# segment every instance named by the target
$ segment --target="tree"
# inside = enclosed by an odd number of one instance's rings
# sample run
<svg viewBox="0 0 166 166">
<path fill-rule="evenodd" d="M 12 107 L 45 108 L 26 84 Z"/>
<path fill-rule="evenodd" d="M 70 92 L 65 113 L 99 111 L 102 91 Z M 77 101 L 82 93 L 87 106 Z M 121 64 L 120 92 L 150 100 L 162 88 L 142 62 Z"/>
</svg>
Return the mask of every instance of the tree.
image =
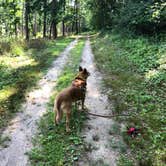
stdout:
<svg viewBox="0 0 166 166">
<path fill-rule="evenodd" d="M 46 24 L 47 12 L 47 8 L 48 10 L 47 5 L 47 0 L 44 0 L 43 7 L 43 38 L 47 37 L 46 36 Z"/>
<path fill-rule="evenodd" d="M 62 9 L 63 7 L 62 11 L 63 9 L 62 22 L 62 35 L 65 36 L 65 21 L 66 7 L 66 0 L 63 0 L 62 3 Z"/>
<path fill-rule="evenodd" d="M 50 39 L 51 37 L 51 32 L 53 36 L 53 39 L 56 39 L 57 35 L 57 22 L 56 18 L 57 14 L 56 16 L 57 12 L 56 14 L 57 10 L 57 0 L 52 0 L 51 7 L 52 5 L 51 10 L 51 19 L 52 19 L 50 27 Z"/>
<path fill-rule="evenodd" d="M 30 7 L 29 0 L 26 0 L 25 3 L 25 36 L 26 40 L 29 40 L 29 21 Z"/>
<path fill-rule="evenodd" d="M 17 32 L 20 25 L 21 15 L 21 0 L 12 0 L 8 1 L 1 1 L 0 4 L 0 28 L 1 32 L 0 32 L 2 35 L 6 34 L 4 35 L 10 36 L 14 35 L 17 36 Z M 5 29 L 5 33 L 4 31 L 3 29 Z"/>
<path fill-rule="evenodd" d="M 75 24 L 76 34 L 80 33 L 79 32 L 78 18 L 78 13 L 79 5 L 78 0 L 75 0 L 75 7 L 74 5 L 75 11 Z"/>
</svg>

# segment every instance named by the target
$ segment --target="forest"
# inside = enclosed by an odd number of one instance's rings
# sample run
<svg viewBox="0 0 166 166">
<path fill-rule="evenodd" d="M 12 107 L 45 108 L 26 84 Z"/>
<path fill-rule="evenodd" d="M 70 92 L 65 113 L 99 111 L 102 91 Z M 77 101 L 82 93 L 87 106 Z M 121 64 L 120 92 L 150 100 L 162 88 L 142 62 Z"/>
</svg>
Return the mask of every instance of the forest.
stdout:
<svg viewBox="0 0 166 166">
<path fill-rule="evenodd" d="M 0 0 L 0 121 L 0 161 L 2 161 L 2 166 L 25 165 L 30 162 L 30 165 L 68 166 L 72 165 L 123 166 L 164 166 L 166 163 L 166 149 L 165 145 L 166 137 L 166 27 L 166 4 L 165 0 L 55 0 Z M 70 135 L 65 132 L 65 117 L 60 125 L 54 127 L 54 112 L 52 111 L 57 94 L 70 85 L 78 70 L 80 64 L 90 70 L 90 75 L 87 80 L 87 88 L 85 104 L 89 112 L 96 113 L 102 115 L 129 115 L 127 116 L 116 116 L 111 119 L 101 118 L 96 119 L 101 122 L 99 131 L 95 128 L 98 123 L 93 120 L 97 117 L 89 116 L 85 111 L 79 112 L 77 107 L 73 106 L 71 117 L 71 123 L 72 129 Z M 92 94 L 93 86 L 97 88 L 94 92 L 101 91 L 96 99 Z M 103 99 L 103 105 L 109 108 L 109 112 L 104 108 L 97 105 L 99 99 L 99 104 Z M 14 155 L 15 153 L 23 158 L 22 162 Z M 105 102 L 103 95 L 107 95 L 108 101 L 107 105 Z M 22 140 L 22 144 L 14 140 Z M 25 148 L 24 143 L 30 146 Z M 25 151 L 19 150 L 22 146 Z M 101 75 L 95 75 L 98 71 Z M 92 140 L 88 141 L 88 135 Z M 135 131 L 130 133 L 131 128 Z M 107 140 L 102 142 L 102 138 Z M 102 152 L 102 147 L 106 152 Z M 44 113 L 40 114 L 42 109 Z"/>
</svg>

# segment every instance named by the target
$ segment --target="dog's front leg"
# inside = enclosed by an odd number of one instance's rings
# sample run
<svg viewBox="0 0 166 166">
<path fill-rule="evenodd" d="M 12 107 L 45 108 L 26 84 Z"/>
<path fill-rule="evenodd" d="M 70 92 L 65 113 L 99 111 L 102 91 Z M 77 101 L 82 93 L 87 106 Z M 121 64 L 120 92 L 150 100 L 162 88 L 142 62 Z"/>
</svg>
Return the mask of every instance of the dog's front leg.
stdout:
<svg viewBox="0 0 166 166">
<path fill-rule="evenodd" d="M 82 110 L 86 109 L 84 107 L 85 98 L 85 94 L 82 98 L 81 103 L 82 101 Z"/>
<path fill-rule="evenodd" d="M 77 101 L 75 103 L 75 109 L 77 109 L 79 105 Z"/>
<path fill-rule="evenodd" d="M 67 110 L 66 113 L 66 132 L 70 132 L 71 131 L 69 126 L 70 124 L 70 120 L 71 112 L 71 108 Z"/>
</svg>

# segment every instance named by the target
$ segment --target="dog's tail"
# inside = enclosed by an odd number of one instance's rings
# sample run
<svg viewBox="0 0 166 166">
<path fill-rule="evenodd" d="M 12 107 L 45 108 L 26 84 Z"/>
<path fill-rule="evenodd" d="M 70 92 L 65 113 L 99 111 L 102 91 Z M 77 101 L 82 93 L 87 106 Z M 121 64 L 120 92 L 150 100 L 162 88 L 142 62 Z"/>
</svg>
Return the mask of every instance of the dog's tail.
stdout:
<svg viewBox="0 0 166 166">
<path fill-rule="evenodd" d="M 61 98 L 57 98 L 57 99 L 54 105 L 55 118 L 55 122 L 57 125 L 60 121 L 62 117 L 61 105 L 62 101 L 59 99 Z"/>
</svg>

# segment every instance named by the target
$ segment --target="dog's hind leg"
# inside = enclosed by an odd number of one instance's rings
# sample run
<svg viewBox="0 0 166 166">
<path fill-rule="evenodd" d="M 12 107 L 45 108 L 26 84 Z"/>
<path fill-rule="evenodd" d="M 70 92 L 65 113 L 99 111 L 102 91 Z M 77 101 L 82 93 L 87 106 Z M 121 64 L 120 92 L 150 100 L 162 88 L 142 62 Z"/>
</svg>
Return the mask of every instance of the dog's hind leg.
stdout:
<svg viewBox="0 0 166 166">
<path fill-rule="evenodd" d="M 54 122 L 56 125 L 56 115 L 57 117 L 58 112 L 56 108 L 56 104 L 54 103 L 53 111 L 54 113 Z"/>
<path fill-rule="evenodd" d="M 54 122 L 57 126 L 58 125 L 62 117 L 62 114 L 60 109 L 59 111 L 56 107 L 56 104 L 54 104 L 54 109 L 53 107 L 54 115 Z"/>
<path fill-rule="evenodd" d="M 69 125 L 70 125 L 70 121 L 71 111 L 71 105 L 67 108 L 66 108 L 65 112 L 66 110 L 66 132 L 70 132 L 71 131 Z"/>
</svg>

